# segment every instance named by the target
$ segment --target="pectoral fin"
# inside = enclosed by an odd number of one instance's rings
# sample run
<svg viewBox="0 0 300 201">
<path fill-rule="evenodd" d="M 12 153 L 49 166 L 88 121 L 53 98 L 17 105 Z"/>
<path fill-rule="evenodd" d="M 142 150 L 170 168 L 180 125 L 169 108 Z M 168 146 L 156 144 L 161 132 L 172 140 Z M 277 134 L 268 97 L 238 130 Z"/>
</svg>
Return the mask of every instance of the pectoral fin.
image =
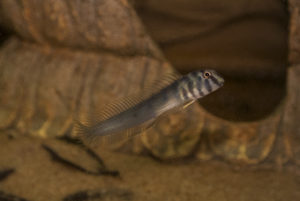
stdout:
<svg viewBox="0 0 300 201">
<path fill-rule="evenodd" d="M 194 100 L 187 102 L 183 107 L 183 109 L 185 109 L 189 106 L 195 102 L 195 100 Z"/>
</svg>

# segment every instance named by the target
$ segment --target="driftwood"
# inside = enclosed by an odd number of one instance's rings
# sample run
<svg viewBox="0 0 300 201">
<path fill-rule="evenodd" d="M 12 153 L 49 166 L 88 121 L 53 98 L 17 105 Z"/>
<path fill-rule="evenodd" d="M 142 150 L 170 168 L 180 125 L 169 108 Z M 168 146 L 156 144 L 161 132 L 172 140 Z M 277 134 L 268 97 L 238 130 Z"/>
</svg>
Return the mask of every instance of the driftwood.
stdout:
<svg viewBox="0 0 300 201">
<path fill-rule="evenodd" d="M 146 85 L 167 72 L 173 71 L 172 66 L 168 63 L 147 33 L 131 5 L 126 1 L 112 1 L 108 0 L 91 3 L 83 1 L 53 0 L 38 1 L 34 0 L 2 0 L 0 4 L 0 19 L 1 25 L 16 35 L 5 41 L 0 50 L 0 84 L 1 90 L 0 109 L 0 129 L 5 130 L 10 129 L 19 133 L 45 137 L 72 135 L 73 117 L 78 115 L 82 119 L 87 118 L 83 115 L 97 107 L 103 106 L 111 101 L 142 89 Z M 128 143 L 120 143 L 118 148 L 137 153 L 149 152 L 156 157 L 164 159 L 192 156 L 202 160 L 206 160 L 217 156 L 229 161 L 235 161 L 250 164 L 257 164 L 264 161 L 274 161 L 281 164 L 291 161 L 299 164 L 300 156 L 299 126 L 296 124 L 299 119 L 299 84 L 300 77 L 298 61 L 298 45 L 291 45 L 292 65 L 288 71 L 287 95 L 282 105 L 276 109 L 274 113 L 262 120 L 249 123 L 239 123 L 227 121 L 214 116 L 197 104 L 193 105 L 184 112 L 171 115 L 160 122 L 145 135 L 133 139 Z M 290 44 L 294 44 L 298 37 L 298 10 L 299 6 L 291 1 L 291 8 L 292 16 Z"/>
</svg>

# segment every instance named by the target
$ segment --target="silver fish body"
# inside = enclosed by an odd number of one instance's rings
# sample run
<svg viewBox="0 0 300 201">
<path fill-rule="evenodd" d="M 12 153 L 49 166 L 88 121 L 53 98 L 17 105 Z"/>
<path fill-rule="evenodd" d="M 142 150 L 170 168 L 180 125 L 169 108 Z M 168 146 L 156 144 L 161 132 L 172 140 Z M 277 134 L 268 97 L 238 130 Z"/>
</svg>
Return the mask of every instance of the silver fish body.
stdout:
<svg viewBox="0 0 300 201">
<path fill-rule="evenodd" d="M 213 70 L 200 70 L 198 71 L 192 72 L 174 81 L 167 86 L 140 102 L 135 104 L 123 111 L 93 125 L 89 126 L 79 125 L 80 130 L 84 136 L 85 135 L 89 137 L 106 136 L 113 135 L 118 133 L 123 134 L 123 131 L 127 131 L 127 135 L 131 136 L 150 126 L 159 116 L 171 110 L 185 105 L 205 96 L 223 86 L 224 79 Z"/>
</svg>

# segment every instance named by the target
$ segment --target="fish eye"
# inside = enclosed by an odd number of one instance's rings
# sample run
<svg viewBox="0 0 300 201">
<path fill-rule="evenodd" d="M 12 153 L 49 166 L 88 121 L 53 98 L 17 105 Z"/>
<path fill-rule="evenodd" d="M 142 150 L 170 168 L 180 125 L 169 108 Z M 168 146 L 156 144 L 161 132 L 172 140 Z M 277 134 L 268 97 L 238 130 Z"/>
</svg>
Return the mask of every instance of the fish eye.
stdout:
<svg viewBox="0 0 300 201">
<path fill-rule="evenodd" d="M 207 71 L 203 73 L 203 77 L 206 79 L 210 77 L 211 75 L 211 73 Z"/>
</svg>

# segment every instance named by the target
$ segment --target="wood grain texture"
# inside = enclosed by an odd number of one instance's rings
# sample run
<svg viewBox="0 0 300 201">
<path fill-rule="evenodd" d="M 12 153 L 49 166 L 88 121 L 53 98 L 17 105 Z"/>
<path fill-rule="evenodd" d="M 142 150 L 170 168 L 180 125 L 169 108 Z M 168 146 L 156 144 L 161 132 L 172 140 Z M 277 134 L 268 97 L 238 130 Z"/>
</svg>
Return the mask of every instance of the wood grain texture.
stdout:
<svg viewBox="0 0 300 201">
<path fill-rule="evenodd" d="M 43 1 L 35 0 L 4 0 L 0 2 L 0 19 L 2 19 L 4 26 L 14 31 L 22 38 L 26 40 L 53 46 L 71 47 L 75 49 L 99 50 L 107 52 L 111 52 L 122 55 L 136 55 L 155 54 L 151 56 L 159 57 L 158 50 L 152 51 L 156 49 L 151 39 L 145 32 L 141 24 L 134 11 L 130 6 L 127 1 L 96 1 L 92 3 L 88 1 L 48 0 Z"/>
<path fill-rule="evenodd" d="M 281 131 L 283 136 L 282 141 L 281 148 L 285 150 L 284 154 L 280 155 L 280 159 L 284 161 L 288 159 L 293 160 L 296 164 L 300 165 L 300 127 L 299 123 L 300 119 L 300 85 L 299 87 L 300 79 L 300 64 L 290 67 L 288 75 L 288 92 L 287 99 L 285 103 L 283 118 L 283 126 Z"/>
<path fill-rule="evenodd" d="M 289 60 L 291 63 L 292 64 L 296 64 L 300 63 L 300 24 L 299 20 L 300 16 L 300 6 L 299 1 L 295 0 L 289 0 L 290 4 L 289 8 L 291 17 L 290 18 L 290 30 L 289 47 L 290 49 Z"/>
</svg>

